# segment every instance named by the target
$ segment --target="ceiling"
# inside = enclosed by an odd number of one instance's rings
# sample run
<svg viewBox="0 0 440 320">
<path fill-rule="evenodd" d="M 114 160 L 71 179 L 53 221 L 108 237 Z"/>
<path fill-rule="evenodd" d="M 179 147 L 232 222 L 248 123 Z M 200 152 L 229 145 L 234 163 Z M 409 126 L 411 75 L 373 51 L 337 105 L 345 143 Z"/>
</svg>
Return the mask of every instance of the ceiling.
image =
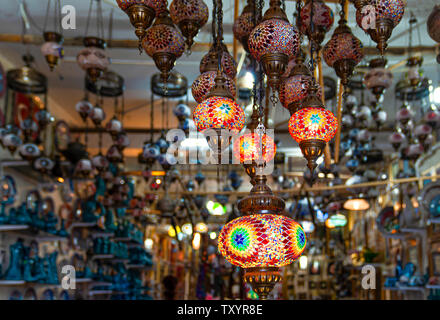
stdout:
<svg viewBox="0 0 440 320">
<path fill-rule="evenodd" d="M 55 72 L 50 72 L 48 67 L 37 46 L 18 43 L 0 42 L 0 60 L 5 66 L 16 67 L 23 65 L 21 57 L 27 50 L 36 57 L 36 69 L 48 76 L 49 82 L 50 110 L 56 118 L 66 120 L 71 126 L 78 127 L 83 126 L 81 119 L 75 111 L 75 104 L 84 97 L 84 73 L 76 63 L 76 55 L 81 47 L 65 46 L 65 58 Z M 108 52 L 112 60 L 111 69 L 124 77 L 126 85 L 124 127 L 150 129 L 149 109 L 150 101 L 150 78 L 157 70 L 152 59 L 145 54 L 140 55 L 136 48 L 115 48 L 109 47 Z M 36 0 L 11 0 L 3 1 L 0 13 L 0 34 L 22 34 L 23 28 L 21 17 L 20 3 L 25 3 L 26 10 L 31 20 L 26 34 L 41 35 L 46 13 L 46 1 Z M 414 33 L 413 45 L 435 46 L 435 42 L 428 37 L 426 29 L 426 20 L 437 0 L 408 0 L 404 18 L 393 32 L 389 47 L 406 47 L 408 43 L 409 16 L 411 10 L 418 19 L 417 28 Z M 103 0 L 103 13 L 107 39 L 108 35 L 109 16 L 113 16 L 112 40 L 135 40 L 136 36 L 126 14 L 119 9 L 114 0 Z M 64 30 L 63 34 L 65 38 L 79 38 L 84 36 L 89 4 L 87 0 L 62 0 L 62 5 L 74 5 L 77 17 L 76 30 Z M 177 62 L 175 70 L 185 75 L 190 83 L 199 75 L 199 61 L 206 52 L 195 51 L 189 56 L 184 54 Z M 224 14 L 224 43 L 233 45 L 232 27 L 234 14 L 234 0 L 225 0 L 223 4 Z M 423 52 L 425 74 L 433 80 L 435 85 L 438 81 L 438 71 L 434 49 L 430 52 Z M 374 47 L 375 45 L 364 32 L 357 27 L 354 18 L 355 14 L 354 7 L 350 4 L 349 24 L 355 34 L 363 43 L 365 47 Z M 401 102 L 395 100 L 393 90 L 388 90 L 383 104 L 389 119 L 393 119 L 396 110 Z M 296 144 L 286 132 L 277 136 L 282 142 L 284 149 L 301 158 Z M 272 125 L 275 126 L 289 118 L 288 111 L 278 106 L 270 112 L 273 119 Z M 134 156 L 147 136 L 146 134 L 131 135 L 131 145 L 127 152 Z M 196 43 L 210 43 L 210 20 L 201 30 L 195 40 Z M 160 103 L 156 103 L 154 128 L 162 128 Z M 295 10 L 295 1 L 286 1 L 286 12 L 291 21 Z M 104 107 L 108 120 L 113 113 L 113 100 L 105 101 Z M 390 56 L 386 57 L 391 66 L 403 60 L 406 56 Z M 394 73 L 395 79 L 400 79 L 406 68 L 395 68 Z M 335 78 L 334 71 L 324 65 L 324 74 Z M 177 122 L 170 112 L 169 128 L 177 127 Z M 337 16 L 340 7 L 334 3 L 328 3 Z M 379 147 L 389 149 L 383 138 L 378 140 Z M 330 110 L 336 111 L 336 101 L 328 101 Z M 240 12 L 245 4 L 243 0 L 240 0 Z M 194 100 L 190 94 L 189 101 L 194 107 Z M 327 34 L 325 42 L 330 38 L 333 30 Z M 177 101 L 170 101 L 169 105 L 171 109 Z M 209 0 L 207 4 L 211 12 L 212 4 Z M 89 35 L 94 33 L 92 22 Z M 241 47 L 237 59 L 239 59 L 242 52 Z M 280 129 L 285 129 L 287 125 L 282 125 Z M 371 58 L 367 56 L 365 63 Z"/>
</svg>

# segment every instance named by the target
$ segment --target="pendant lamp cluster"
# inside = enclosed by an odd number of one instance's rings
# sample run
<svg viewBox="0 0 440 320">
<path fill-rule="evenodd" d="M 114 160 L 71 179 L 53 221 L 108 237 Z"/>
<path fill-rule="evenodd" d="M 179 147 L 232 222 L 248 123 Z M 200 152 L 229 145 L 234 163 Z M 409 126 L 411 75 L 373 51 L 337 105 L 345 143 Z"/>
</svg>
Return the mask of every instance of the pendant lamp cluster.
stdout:
<svg viewBox="0 0 440 320">
<path fill-rule="evenodd" d="M 217 52 L 217 68 L 215 76 L 213 87 L 202 101 L 195 108 L 193 114 L 193 119 L 198 131 L 204 134 L 211 149 L 220 159 L 222 153 L 230 144 L 230 138 L 225 137 L 221 130 L 228 130 L 234 133 L 238 133 L 243 129 L 245 122 L 245 115 L 243 110 L 235 101 L 234 95 L 231 92 L 231 87 L 228 88 L 227 81 L 228 74 L 222 70 L 223 65 L 222 62 L 225 52 L 222 44 L 223 32 L 223 19 L 222 2 L 218 1 L 216 6 L 217 10 L 217 34 L 215 39 L 217 43 L 215 48 Z M 193 93 L 198 92 L 193 83 Z M 203 97 L 195 94 L 198 98 Z"/>
</svg>

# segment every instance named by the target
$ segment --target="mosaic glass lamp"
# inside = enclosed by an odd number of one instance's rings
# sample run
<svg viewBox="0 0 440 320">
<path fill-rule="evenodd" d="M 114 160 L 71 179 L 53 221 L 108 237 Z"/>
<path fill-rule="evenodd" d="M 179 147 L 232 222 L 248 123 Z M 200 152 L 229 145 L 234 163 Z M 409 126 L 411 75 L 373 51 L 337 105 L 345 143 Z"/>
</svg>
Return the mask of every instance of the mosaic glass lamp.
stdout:
<svg viewBox="0 0 440 320">
<path fill-rule="evenodd" d="M 245 51 L 249 53 L 248 40 L 251 33 L 255 26 L 254 13 L 255 5 L 254 0 L 248 0 L 247 3 L 242 12 L 234 22 L 233 29 L 234 36 L 242 45 Z"/>
<path fill-rule="evenodd" d="M 302 34 L 306 34 L 309 39 L 319 48 L 324 39 L 325 35 L 331 28 L 334 22 L 334 15 L 331 9 L 321 0 L 307 0 L 306 4 L 301 10 L 300 15 L 300 19 L 298 19 L 298 27 Z M 313 14 L 313 29 L 311 22 L 311 16 Z M 313 13 L 312 11 L 312 2 L 313 4 Z"/>
<path fill-rule="evenodd" d="M 402 0 L 372 0 L 370 1 L 365 1 L 357 6 L 359 7 L 356 13 L 356 19 L 359 26 L 370 35 L 371 39 L 377 43 L 377 47 L 382 55 L 383 56 L 387 47 L 387 40 L 391 37 L 393 29 L 401 22 L 405 9 L 405 2 Z M 375 28 L 371 28 L 368 24 L 363 24 L 364 19 L 369 14 L 368 10 L 362 10 L 365 5 L 371 5 L 375 9 L 373 14 L 375 18 L 374 22 L 375 24 Z M 368 25 L 368 29 L 363 28 Z"/>
<path fill-rule="evenodd" d="M 341 18 L 339 22 L 339 26 L 337 27 L 328 43 L 323 47 L 323 56 L 326 64 L 334 69 L 338 77 L 340 78 L 343 85 L 347 85 L 356 65 L 361 61 L 364 56 L 362 42 L 352 34 L 351 30 L 347 25 L 345 19 Z"/>
<path fill-rule="evenodd" d="M 210 147 L 213 151 L 219 154 L 229 146 L 230 139 L 225 140 L 222 130 L 228 130 L 237 133 L 243 129 L 245 122 L 245 114 L 242 108 L 235 102 L 233 97 L 226 88 L 225 79 L 219 70 L 215 79 L 215 85 L 214 87 L 203 102 L 198 104 L 193 113 L 193 119 L 198 131 L 204 133 Z"/>
<path fill-rule="evenodd" d="M 214 51 L 210 51 L 210 58 L 207 63 L 203 73 L 199 76 L 195 80 L 192 85 L 192 94 L 195 100 L 199 103 L 205 100 L 210 91 L 212 90 L 215 84 L 215 79 L 217 74 L 218 64 L 218 54 Z M 234 97 L 236 96 L 236 88 L 235 83 L 226 73 L 222 73 L 225 79 L 225 84 L 226 88 L 230 94 Z"/>
<path fill-rule="evenodd" d="M 161 12 L 166 9 L 167 5 L 167 1 L 161 0 L 117 0 L 117 3 L 120 9 L 124 11 L 128 16 L 133 27 L 135 27 L 135 33 L 139 40 L 139 48 L 141 51 L 142 45 L 141 47 L 142 40 L 145 35 L 146 30 L 150 27 L 152 23 L 154 18 Z"/>
<path fill-rule="evenodd" d="M 290 24 L 285 13 L 280 6 L 280 0 L 270 0 L 270 7 L 263 16 L 263 21 L 254 28 L 249 37 L 248 44 L 250 53 L 257 61 L 261 62 L 265 73 L 268 78 L 268 82 L 274 91 L 277 91 L 280 83 L 281 77 L 284 73 L 290 60 L 296 55 L 299 49 L 299 34 L 295 27 Z"/>
<path fill-rule="evenodd" d="M 170 6 L 170 14 L 173 21 L 179 28 L 185 38 L 188 49 L 190 49 L 194 42 L 194 38 L 197 34 L 199 32 L 200 28 L 204 26 L 208 20 L 208 16 L 209 14 L 207 5 L 201 0 L 173 0 Z"/>
<path fill-rule="evenodd" d="M 229 52 L 226 46 L 222 42 L 221 47 L 222 55 L 221 59 L 221 63 L 223 71 L 230 79 L 235 79 L 237 71 L 237 63 Z M 210 65 L 215 64 L 217 67 L 218 61 L 217 54 L 218 50 L 216 45 L 212 45 L 208 53 L 203 57 L 200 63 L 200 74 L 211 70 Z"/>
<path fill-rule="evenodd" d="M 311 87 L 310 93 L 301 109 L 294 113 L 290 119 L 288 125 L 290 134 L 295 141 L 298 142 L 304 156 L 307 160 L 310 171 L 313 172 L 317 165 L 316 160 L 322 155 L 325 145 L 335 136 L 338 126 L 338 122 L 332 112 L 325 109 L 321 101 L 316 95 L 317 89 L 316 85 Z"/>
<path fill-rule="evenodd" d="M 293 220 L 283 215 L 285 204 L 282 199 L 274 195 L 266 183 L 267 179 L 263 174 L 256 177 L 256 182 L 249 195 L 238 202 L 238 208 L 242 214 L 242 216 L 227 223 L 223 228 L 218 237 L 218 248 L 227 261 L 245 270 L 244 278 L 245 282 L 249 283 L 261 299 L 266 299 L 276 283 L 280 281 L 282 277 L 279 268 L 290 264 L 301 256 L 306 246 L 306 235 L 301 226 Z"/>
<path fill-rule="evenodd" d="M 156 19 L 154 25 L 148 29 L 142 41 L 142 45 L 146 53 L 153 58 L 157 67 L 161 73 L 161 77 L 164 82 L 167 82 L 170 73 L 175 63 L 176 59 L 182 55 L 184 51 L 184 39 L 180 32 L 175 28 L 169 15 L 168 10 L 163 10 Z"/>
<path fill-rule="evenodd" d="M 271 161 L 274 159 L 276 152 L 276 146 L 274 140 L 269 136 L 265 134 L 261 136 L 255 132 L 253 133 L 249 133 L 241 136 L 235 140 L 233 149 L 234 155 L 240 163 L 250 163 L 254 162 L 259 163 L 261 162 L 266 163 Z"/>
<path fill-rule="evenodd" d="M 312 76 L 309 69 L 304 65 L 304 57 L 300 54 L 298 54 L 295 59 L 295 63 L 286 79 L 283 79 L 280 85 L 279 94 L 280 101 L 283 107 L 289 110 L 292 116 L 300 107 L 303 101 L 306 97 L 312 80 Z"/>
</svg>

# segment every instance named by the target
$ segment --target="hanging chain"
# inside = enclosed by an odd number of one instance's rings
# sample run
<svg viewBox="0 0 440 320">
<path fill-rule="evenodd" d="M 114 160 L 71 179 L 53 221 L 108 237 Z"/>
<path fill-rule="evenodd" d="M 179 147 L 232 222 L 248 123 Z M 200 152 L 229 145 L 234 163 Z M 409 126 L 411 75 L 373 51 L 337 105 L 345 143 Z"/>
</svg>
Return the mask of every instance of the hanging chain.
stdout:
<svg viewBox="0 0 440 320">
<path fill-rule="evenodd" d="M 222 64 L 221 64 L 223 52 L 222 46 L 223 34 L 223 17 L 222 4 L 222 0 L 218 0 L 217 15 L 217 43 L 218 49 L 217 47 L 218 53 L 218 70 L 222 72 Z"/>
<path fill-rule="evenodd" d="M 43 30 L 44 32 L 46 31 L 47 23 L 49 15 L 51 4 L 51 0 L 48 0 L 47 6 L 46 9 L 46 14 L 44 22 Z"/>
<path fill-rule="evenodd" d="M 155 94 L 151 93 L 151 97 L 150 114 L 150 143 L 153 143 L 153 139 L 154 121 L 154 95 Z"/>
<path fill-rule="evenodd" d="M 212 40 L 215 47 L 217 44 L 217 36 L 216 32 L 217 32 L 216 28 L 217 18 L 217 0 L 213 0 L 212 18 Z"/>
</svg>

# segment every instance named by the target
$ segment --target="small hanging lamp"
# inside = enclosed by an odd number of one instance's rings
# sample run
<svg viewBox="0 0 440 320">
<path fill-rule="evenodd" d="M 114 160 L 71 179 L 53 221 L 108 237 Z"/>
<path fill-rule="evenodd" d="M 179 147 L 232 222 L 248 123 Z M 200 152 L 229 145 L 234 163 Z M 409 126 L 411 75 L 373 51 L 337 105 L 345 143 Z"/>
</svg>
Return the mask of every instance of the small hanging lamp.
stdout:
<svg viewBox="0 0 440 320">
<path fill-rule="evenodd" d="M 216 51 L 212 51 L 209 53 L 211 56 L 204 70 L 206 70 L 200 76 L 196 78 L 192 85 L 192 94 L 195 100 L 199 103 L 205 100 L 208 94 L 214 86 L 217 73 L 218 63 L 218 55 Z M 225 73 L 222 74 L 225 79 L 225 83 L 226 87 L 230 94 L 234 97 L 236 96 L 236 89 L 235 82 Z"/>
<path fill-rule="evenodd" d="M 392 84 L 393 76 L 391 71 L 386 68 L 387 61 L 382 58 L 377 58 L 370 61 L 369 66 L 370 70 L 366 73 L 364 77 L 363 82 L 367 89 L 368 89 L 375 95 L 377 102 L 382 97 L 386 89 L 388 89 Z"/>
<path fill-rule="evenodd" d="M 135 27 L 135 33 L 139 40 L 139 51 L 142 52 L 142 40 L 145 35 L 146 30 L 150 27 L 155 17 L 158 16 L 161 11 L 166 9 L 167 4 L 165 0 L 135 0 L 137 1 L 129 0 L 117 0 L 117 3 L 120 9 L 124 11 L 128 16 L 133 27 Z"/>
<path fill-rule="evenodd" d="M 393 30 L 400 22 L 404 14 L 405 8 L 405 2 L 402 0 L 372 0 L 363 2 L 359 0 L 356 20 L 362 29 L 364 27 L 362 23 L 364 17 L 362 9 L 366 4 L 374 7 L 374 12 L 375 16 L 373 26 L 368 25 L 369 29 L 363 31 L 368 33 L 373 41 L 377 42 L 377 48 L 383 56 L 387 47 L 387 42 L 391 36 Z"/>
<path fill-rule="evenodd" d="M 321 0 L 307 0 L 304 6 L 300 12 L 300 17 L 297 21 L 299 25 L 297 26 L 302 34 L 305 34 L 312 42 L 316 47 L 318 52 L 326 34 L 331 28 L 334 22 L 334 15 L 331 9 Z M 312 15 L 314 17 L 311 19 Z"/>
<path fill-rule="evenodd" d="M 295 27 L 290 24 L 285 13 L 280 6 L 282 1 L 278 0 L 270 0 L 270 7 L 263 16 L 263 21 L 254 28 L 249 37 L 248 43 L 251 54 L 257 61 L 261 62 L 265 73 L 268 77 L 268 82 L 273 91 L 277 91 L 281 80 L 281 77 L 284 73 L 290 60 L 296 55 L 299 49 L 299 34 Z"/>
<path fill-rule="evenodd" d="M 306 97 L 308 93 L 310 86 L 312 82 L 312 75 L 309 69 L 304 64 L 304 55 L 298 54 L 295 59 L 295 64 L 292 68 L 288 76 L 282 80 L 279 91 L 279 95 L 280 101 L 283 107 L 289 110 L 291 115 L 292 115 L 300 108 L 302 103 Z"/>
<path fill-rule="evenodd" d="M 170 6 L 170 13 L 172 21 L 178 26 L 182 34 L 186 39 L 187 49 L 190 50 L 194 42 L 193 38 L 194 39 L 198 33 L 201 28 L 207 23 L 209 14 L 208 8 L 206 4 L 201 0 L 173 0 Z"/>
<path fill-rule="evenodd" d="M 61 60 L 64 56 L 64 50 L 62 45 L 64 40 L 62 34 L 60 19 L 60 0 L 54 0 L 54 5 L 53 28 L 51 31 L 47 31 L 46 28 L 48 21 L 49 17 L 48 16 L 51 8 L 52 0 L 48 0 L 44 25 L 43 31 L 43 37 L 45 41 L 41 47 L 41 51 L 45 58 L 52 72 L 58 64 L 60 58 Z"/>
<path fill-rule="evenodd" d="M 242 12 L 234 22 L 233 28 L 233 32 L 234 36 L 242 45 L 246 52 L 250 53 L 248 45 L 248 40 L 251 33 L 255 26 L 255 19 L 254 15 L 255 11 L 255 0 L 247 0 L 247 3 Z"/>
<path fill-rule="evenodd" d="M 337 75 L 341 80 L 342 84 L 346 87 L 355 67 L 364 57 L 363 48 L 362 44 L 359 39 L 352 34 L 351 29 L 347 26 L 344 14 L 344 10 L 341 10 L 339 24 L 328 43 L 323 47 L 323 57 L 328 66 L 334 68 Z"/>
<path fill-rule="evenodd" d="M 317 165 L 316 160 L 322 155 L 325 144 L 329 142 L 335 135 L 338 127 L 338 122 L 333 113 L 325 109 L 321 100 L 317 96 L 317 87 L 315 83 L 309 90 L 309 94 L 303 104 L 302 108 L 293 114 L 289 121 L 289 131 L 293 139 L 298 143 L 305 158 L 307 159 L 309 168 L 312 174 Z"/>
<path fill-rule="evenodd" d="M 175 28 L 167 10 L 163 10 L 156 19 L 154 25 L 149 29 L 148 29 L 142 42 L 142 45 L 146 53 L 153 58 L 157 67 L 161 73 L 162 80 L 165 82 L 168 80 L 170 72 L 174 66 L 176 59 L 182 55 L 184 51 L 184 39 L 180 32 Z"/>
</svg>

